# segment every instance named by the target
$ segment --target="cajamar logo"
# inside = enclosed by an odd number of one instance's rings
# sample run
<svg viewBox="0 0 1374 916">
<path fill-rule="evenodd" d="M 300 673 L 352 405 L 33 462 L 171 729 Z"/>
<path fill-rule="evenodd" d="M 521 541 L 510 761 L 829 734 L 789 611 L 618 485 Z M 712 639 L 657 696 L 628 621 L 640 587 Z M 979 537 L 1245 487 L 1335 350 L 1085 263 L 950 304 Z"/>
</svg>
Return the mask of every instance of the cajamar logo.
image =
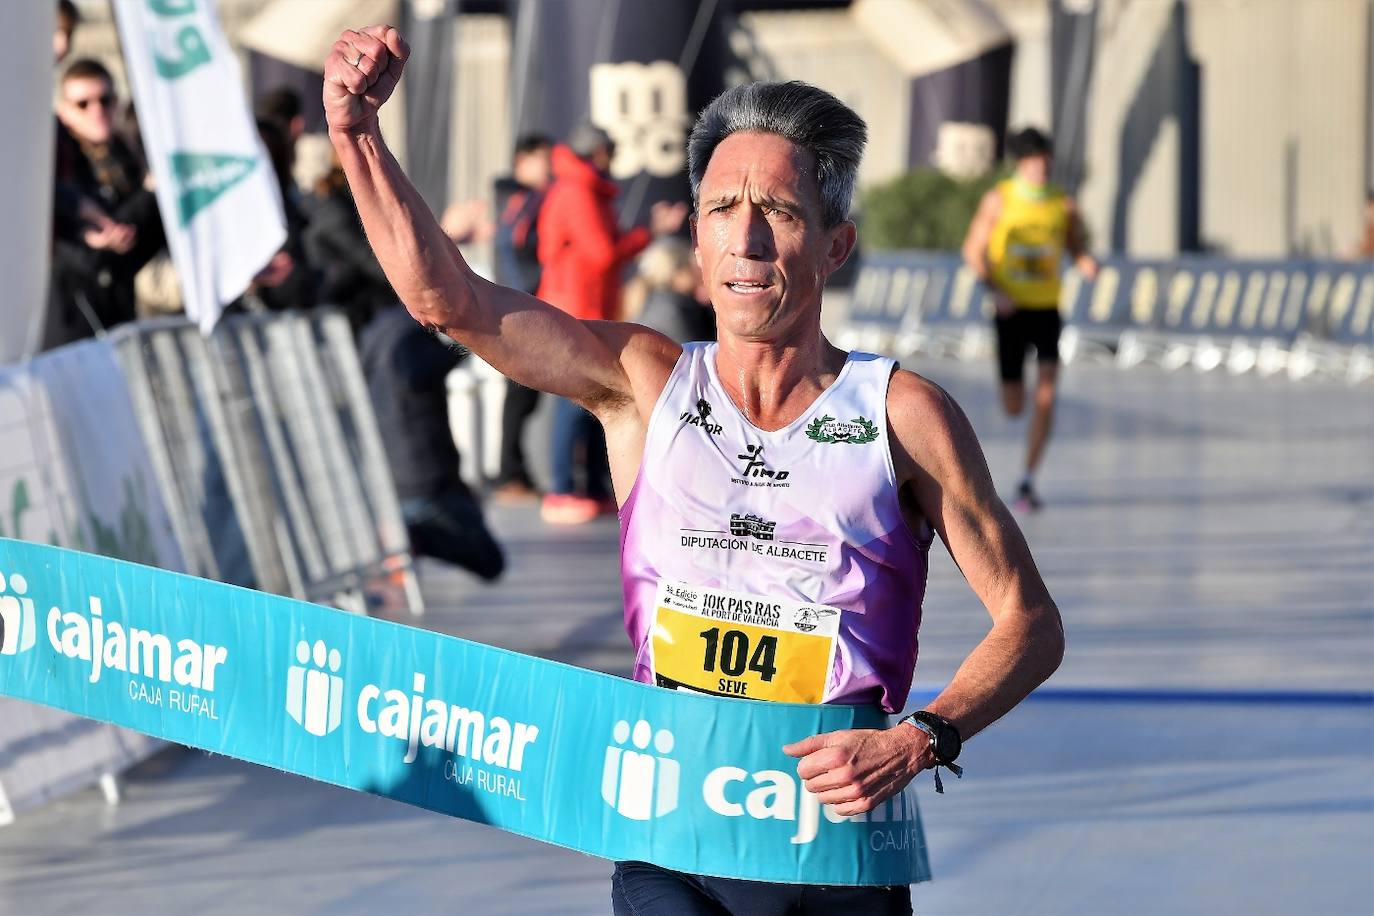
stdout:
<svg viewBox="0 0 1374 916">
<path fill-rule="evenodd" d="M 341 724 L 343 703 L 343 680 L 338 674 L 343 659 L 338 649 L 331 649 L 320 639 L 312 645 L 302 638 L 297 644 L 294 657 L 297 663 L 288 667 L 286 708 L 289 715 L 309 733 L 320 737 L 333 732 Z"/>
<path fill-rule="evenodd" d="M 601 787 L 603 800 L 621 815 L 634 820 L 647 820 L 672 812 L 678 806 L 681 771 L 680 764 L 669 756 L 675 745 L 674 735 L 665 728 L 655 731 L 647 721 L 640 719 L 632 728 L 627 720 L 618 721 L 613 728 L 614 745 L 607 745 L 604 758 Z"/>
<path fill-rule="evenodd" d="M 0 655 L 15 655 L 32 648 L 36 643 L 35 602 L 27 596 L 28 583 L 25 577 L 18 573 L 11 574 L 7 580 L 4 573 L 0 571 Z"/>
<path fill-rule="evenodd" d="M 723 426 L 708 419 L 712 412 L 711 404 L 703 398 L 697 401 L 695 414 L 690 411 L 684 411 L 680 416 L 680 421 L 691 426 L 698 426 L 712 436 L 718 436 L 723 430 Z"/>
<path fill-rule="evenodd" d="M 828 415 L 814 419 L 805 431 L 808 438 L 820 443 L 840 443 L 863 444 L 875 441 L 879 432 L 878 427 L 871 421 L 861 416 L 847 422 L 839 421 Z"/>
</svg>

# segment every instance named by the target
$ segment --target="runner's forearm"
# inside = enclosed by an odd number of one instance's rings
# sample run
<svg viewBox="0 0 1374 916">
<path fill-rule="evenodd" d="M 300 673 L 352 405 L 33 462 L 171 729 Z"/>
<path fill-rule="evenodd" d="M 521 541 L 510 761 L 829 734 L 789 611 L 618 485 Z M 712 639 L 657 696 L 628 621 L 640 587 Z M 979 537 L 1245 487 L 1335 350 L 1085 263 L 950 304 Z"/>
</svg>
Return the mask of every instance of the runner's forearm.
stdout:
<svg viewBox="0 0 1374 916">
<path fill-rule="evenodd" d="M 991 284 L 990 277 L 991 272 L 989 268 L 985 248 L 972 249 L 967 243 L 962 252 L 963 260 L 970 270 L 985 284 Z"/>
<path fill-rule="evenodd" d="M 1062 628 L 1057 611 L 1051 606 L 1036 612 L 1003 613 L 986 636 L 965 659 L 948 685 L 926 708 L 954 722 L 963 738 L 967 739 L 1005 715 L 1056 670 L 1062 658 L 1064 644 Z"/>
<path fill-rule="evenodd" d="M 1065 248 L 1071 259 L 1075 262 L 1085 254 L 1089 254 L 1086 244 L 1087 233 L 1081 217 L 1075 206 L 1071 211 L 1065 239 Z"/>
<path fill-rule="evenodd" d="M 473 273 L 386 146 L 374 124 L 330 133 L 348 180 L 369 242 L 393 288 L 410 313 L 420 323 L 443 331 L 503 374 L 531 388 L 569 398 L 582 405 L 630 403 L 630 386 L 621 359 L 633 332 L 593 326 L 522 292 L 495 284 Z"/>
<path fill-rule="evenodd" d="M 345 172 L 367 237 L 390 283 L 402 302 L 427 325 L 449 329 L 465 327 L 475 319 L 478 307 L 468 266 L 382 139 L 379 129 L 331 133 L 331 140 Z"/>
</svg>

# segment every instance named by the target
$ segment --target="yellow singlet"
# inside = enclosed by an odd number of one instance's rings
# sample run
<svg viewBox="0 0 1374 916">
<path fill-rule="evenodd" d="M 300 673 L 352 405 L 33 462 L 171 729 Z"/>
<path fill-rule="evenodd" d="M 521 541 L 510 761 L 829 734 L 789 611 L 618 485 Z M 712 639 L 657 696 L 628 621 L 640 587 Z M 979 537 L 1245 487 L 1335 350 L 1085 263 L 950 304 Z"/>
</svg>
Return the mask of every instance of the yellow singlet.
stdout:
<svg viewBox="0 0 1374 916">
<path fill-rule="evenodd" d="M 1059 306 L 1061 267 L 1069 226 L 1069 215 L 1065 194 L 1057 186 L 1049 185 L 1037 194 L 1015 178 L 1001 181 L 997 186 L 1002 202 L 1001 213 L 991 235 L 988 248 L 988 262 L 993 282 L 1010 297 L 1020 309 L 1053 309 Z"/>
</svg>

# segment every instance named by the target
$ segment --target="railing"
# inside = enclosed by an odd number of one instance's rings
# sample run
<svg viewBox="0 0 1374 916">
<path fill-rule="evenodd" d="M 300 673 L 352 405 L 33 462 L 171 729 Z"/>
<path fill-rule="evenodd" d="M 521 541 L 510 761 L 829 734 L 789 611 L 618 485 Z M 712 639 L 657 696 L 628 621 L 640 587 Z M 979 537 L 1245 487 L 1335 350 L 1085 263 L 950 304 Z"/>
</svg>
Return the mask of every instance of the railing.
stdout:
<svg viewBox="0 0 1374 916">
<path fill-rule="evenodd" d="M 335 312 L 323 311 L 228 318 L 206 339 L 188 321 L 162 318 L 120 327 L 111 335 L 189 573 L 363 612 L 367 593 L 395 589 L 414 614 L 423 612 L 406 531 L 347 321 Z"/>
<path fill-rule="evenodd" d="M 1222 368 L 1234 373 L 1284 374 L 1293 379 L 1313 377 L 1340 378 L 1354 385 L 1374 377 L 1374 268 L 1363 264 L 1310 261 L 1240 261 L 1190 257 L 1173 261 L 1106 260 L 1093 283 L 1073 271 L 1066 272 L 1060 306 L 1067 326 L 1061 348 L 1065 360 L 1090 359 L 1127 367 L 1144 363 L 1175 369 L 1190 366 L 1202 372 Z M 885 252 L 867 255 L 857 278 L 841 343 L 847 347 L 905 354 L 924 353 L 972 358 L 983 355 L 991 345 L 991 298 L 978 280 L 953 253 Z"/>
</svg>

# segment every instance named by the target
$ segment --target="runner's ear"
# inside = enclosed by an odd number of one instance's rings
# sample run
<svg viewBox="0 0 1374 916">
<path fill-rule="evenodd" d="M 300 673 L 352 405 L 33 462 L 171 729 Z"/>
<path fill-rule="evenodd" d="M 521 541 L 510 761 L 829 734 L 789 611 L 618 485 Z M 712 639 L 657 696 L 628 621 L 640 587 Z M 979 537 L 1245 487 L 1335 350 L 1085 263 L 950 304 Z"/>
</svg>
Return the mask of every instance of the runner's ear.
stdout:
<svg viewBox="0 0 1374 916">
<path fill-rule="evenodd" d="M 845 220 L 828 231 L 830 235 L 826 261 L 826 277 L 840 269 L 852 254 L 857 242 L 857 230 L 855 224 L 852 220 Z"/>
</svg>

